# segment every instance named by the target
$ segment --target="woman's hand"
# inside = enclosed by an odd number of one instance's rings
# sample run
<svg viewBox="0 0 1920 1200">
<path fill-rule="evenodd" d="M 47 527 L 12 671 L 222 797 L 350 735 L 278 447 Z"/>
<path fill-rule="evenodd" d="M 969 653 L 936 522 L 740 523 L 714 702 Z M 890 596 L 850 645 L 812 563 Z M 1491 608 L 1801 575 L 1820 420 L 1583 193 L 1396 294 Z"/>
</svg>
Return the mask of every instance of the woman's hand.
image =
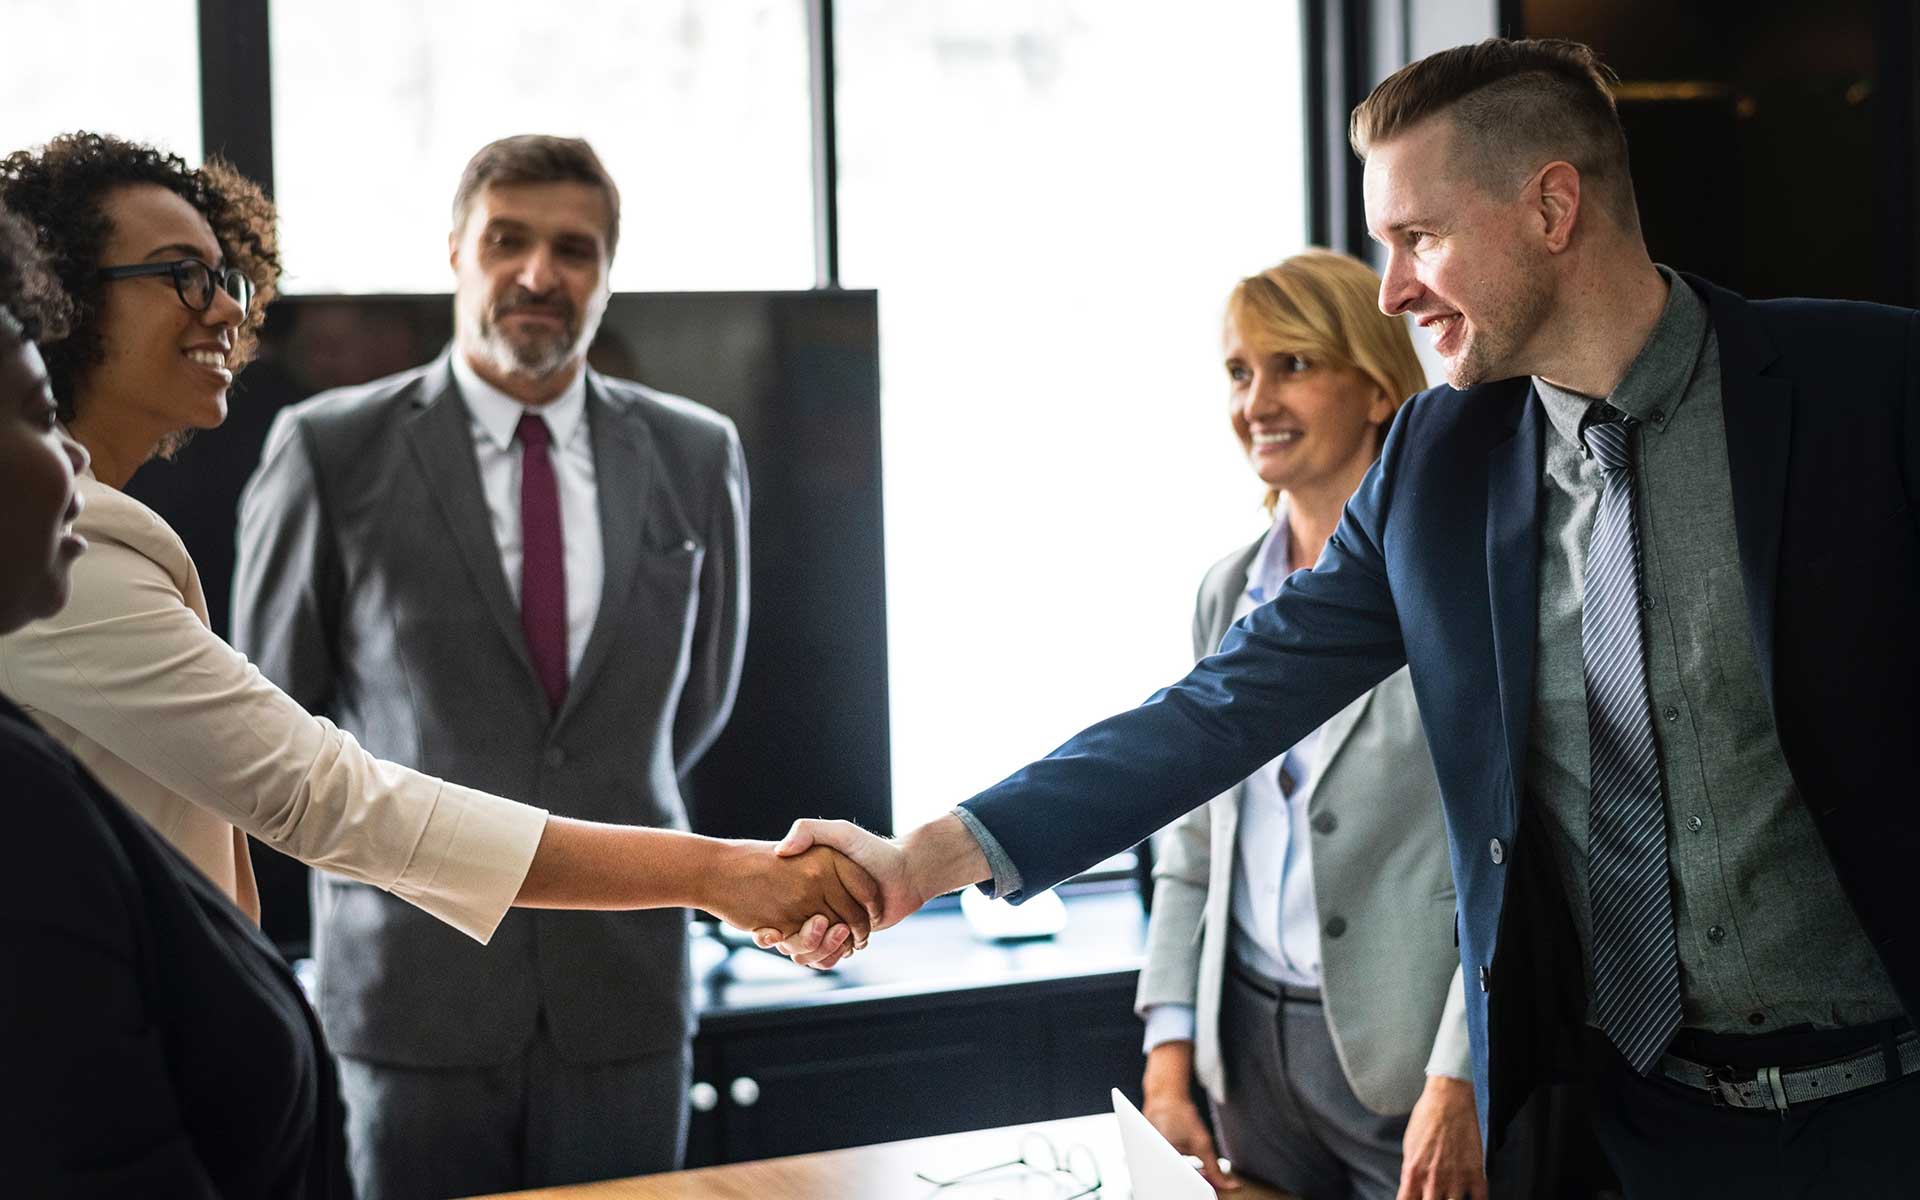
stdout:
<svg viewBox="0 0 1920 1200">
<path fill-rule="evenodd" d="M 741 841 L 732 845 L 700 906 L 735 927 L 746 930 L 777 929 L 783 937 L 797 937 L 812 917 L 819 916 L 830 926 L 845 926 L 856 943 L 865 943 L 881 908 L 881 894 L 871 875 L 832 847 L 816 846 L 789 858 L 776 854 L 774 843 Z"/>
<path fill-rule="evenodd" d="M 1150 1051 L 1143 1080 L 1143 1116 L 1181 1153 L 1198 1159 L 1202 1176 L 1218 1191 L 1237 1190 L 1243 1185 L 1223 1169 L 1204 1119 L 1192 1099 L 1191 1086 L 1193 1043 L 1185 1039 L 1160 1043 Z"/>
</svg>

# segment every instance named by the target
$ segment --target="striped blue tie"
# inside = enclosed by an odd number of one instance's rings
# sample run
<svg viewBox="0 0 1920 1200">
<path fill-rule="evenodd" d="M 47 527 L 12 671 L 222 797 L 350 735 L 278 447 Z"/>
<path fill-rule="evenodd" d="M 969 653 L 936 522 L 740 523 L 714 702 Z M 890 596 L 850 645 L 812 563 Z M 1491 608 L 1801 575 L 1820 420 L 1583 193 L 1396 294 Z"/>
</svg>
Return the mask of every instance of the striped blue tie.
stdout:
<svg viewBox="0 0 1920 1200">
<path fill-rule="evenodd" d="M 1591 762 L 1589 873 L 1593 932 L 1593 997 L 1591 1019 L 1639 1073 L 1650 1071 L 1681 1023 L 1680 989 L 1669 877 L 1665 807 L 1647 683 L 1641 619 L 1641 561 L 1634 509 L 1632 418 L 1588 424 L 1581 436 L 1603 472 L 1603 489 L 1588 548 L 1582 629 Z"/>
</svg>

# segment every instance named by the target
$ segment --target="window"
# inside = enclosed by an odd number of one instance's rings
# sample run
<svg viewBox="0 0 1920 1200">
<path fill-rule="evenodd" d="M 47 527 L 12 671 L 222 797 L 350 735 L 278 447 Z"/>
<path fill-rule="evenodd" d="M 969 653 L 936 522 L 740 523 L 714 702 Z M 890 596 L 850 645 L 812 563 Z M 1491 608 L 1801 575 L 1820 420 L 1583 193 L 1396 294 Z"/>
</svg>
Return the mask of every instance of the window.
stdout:
<svg viewBox="0 0 1920 1200">
<path fill-rule="evenodd" d="M 451 285 L 446 250 L 450 202 L 461 170 L 477 148 L 498 137 L 531 131 L 585 137 L 593 143 L 623 192 L 622 240 L 611 283 L 619 290 L 803 289 L 813 278 L 810 108 L 804 0 L 730 0 L 729 4 L 562 0 L 531 6 L 494 0 L 450 4 L 429 0 L 337 0 L 331 4 L 275 3 L 271 16 L 276 187 L 290 292 L 446 291 Z"/>
<path fill-rule="evenodd" d="M 924 821 L 1101 717 L 1138 702 L 1189 667 L 1192 603 L 1203 569 L 1265 528 L 1262 494 L 1228 428 L 1219 336 L 1224 300 L 1234 282 L 1302 248 L 1305 229 L 1299 36 L 1294 4 L 1225 0 L 1180 9 L 1071 0 L 1040 4 L 843 0 L 837 7 L 840 222 L 844 282 L 880 290 L 890 671 L 896 829 Z"/>
<path fill-rule="evenodd" d="M 69 0 L 10 0 L 5 18 L 8 65 L 0 75 L 0 154 L 40 144 L 59 134 L 80 129 L 162 146 L 197 165 L 202 151 L 198 22 L 196 0 L 117 0 L 79 5 Z M 85 66 L 76 70 L 74 54 L 85 53 Z"/>
</svg>

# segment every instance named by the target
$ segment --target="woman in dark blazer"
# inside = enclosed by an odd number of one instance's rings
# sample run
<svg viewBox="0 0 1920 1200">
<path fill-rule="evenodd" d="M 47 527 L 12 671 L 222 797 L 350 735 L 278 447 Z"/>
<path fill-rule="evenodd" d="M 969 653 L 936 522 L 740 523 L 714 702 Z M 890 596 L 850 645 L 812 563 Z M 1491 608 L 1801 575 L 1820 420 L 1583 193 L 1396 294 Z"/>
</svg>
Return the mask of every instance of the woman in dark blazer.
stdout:
<svg viewBox="0 0 1920 1200">
<path fill-rule="evenodd" d="M 322 1198 L 348 1195 L 342 1119 L 334 1072 L 315 1019 L 289 969 L 252 923 L 212 884 L 89 776 L 69 755 L 0 694 L 0 789 L 11 850 L 0 888 L 0 1191 L 25 1196 Z M 69 568 L 85 547 L 71 530 L 81 508 L 73 482 L 87 455 L 61 428 L 35 339 L 61 333 L 66 302 L 40 265 L 25 226 L 0 210 L 0 582 L 0 634 L 56 612 L 66 601 Z"/>
</svg>

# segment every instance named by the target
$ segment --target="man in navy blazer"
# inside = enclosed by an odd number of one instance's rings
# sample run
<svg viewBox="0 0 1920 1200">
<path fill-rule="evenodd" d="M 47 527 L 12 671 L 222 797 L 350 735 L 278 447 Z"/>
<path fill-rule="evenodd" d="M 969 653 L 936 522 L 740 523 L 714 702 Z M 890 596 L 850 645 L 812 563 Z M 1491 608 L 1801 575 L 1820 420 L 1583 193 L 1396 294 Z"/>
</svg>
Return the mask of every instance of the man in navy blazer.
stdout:
<svg viewBox="0 0 1920 1200">
<path fill-rule="evenodd" d="M 1388 256 L 1380 304 L 1432 331 L 1451 382 L 1410 400 L 1315 570 L 1298 573 L 1185 678 L 895 843 L 835 823 L 803 822 L 787 848 L 825 840 L 856 854 L 887 889 L 889 923 L 942 890 L 982 881 L 1016 902 L 1132 844 L 1266 762 L 1403 663 L 1408 663 L 1444 796 L 1482 1127 L 1493 1142 L 1535 1086 L 1567 1067 L 1591 1083 L 1597 1132 L 1629 1195 L 1906 1195 L 1920 1176 L 1920 933 L 1912 880 L 1920 846 L 1920 313 L 1875 305 L 1803 300 L 1755 302 L 1651 263 L 1640 236 L 1624 142 L 1602 73 L 1584 46 L 1497 40 L 1432 55 L 1382 83 L 1353 116 L 1371 231 Z M 1584 576 L 1605 467 L 1592 459 L 1590 426 L 1624 417 L 1637 458 L 1626 521 L 1636 529 L 1643 681 L 1636 704 L 1658 752 L 1653 845 L 1669 887 L 1649 923 L 1671 932 L 1647 969 L 1679 982 L 1677 1011 L 1650 1017 L 1652 1054 L 1637 1061 L 1591 999 L 1609 861 L 1587 836 L 1602 807 L 1587 774 L 1594 666 L 1583 662 L 1582 630 L 1610 585 Z M 816 966 L 848 950 L 833 936 L 787 949 Z"/>
</svg>

